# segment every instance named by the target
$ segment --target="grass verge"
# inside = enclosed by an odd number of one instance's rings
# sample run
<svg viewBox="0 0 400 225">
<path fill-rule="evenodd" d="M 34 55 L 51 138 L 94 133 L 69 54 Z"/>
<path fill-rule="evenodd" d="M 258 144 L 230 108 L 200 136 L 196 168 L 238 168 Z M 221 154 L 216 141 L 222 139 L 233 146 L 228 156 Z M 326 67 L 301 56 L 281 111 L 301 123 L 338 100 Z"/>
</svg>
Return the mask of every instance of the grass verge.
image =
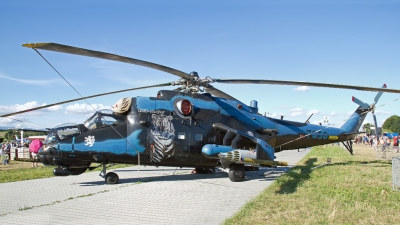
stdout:
<svg viewBox="0 0 400 225">
<path fill-rule="evenodd" d="M 12 182 L 19 181 L 36 179 L 43 178 L 54 177 L 52 170 L 56 167 L 54 166 L 44 166 L 39 163 L 39 167 L 32 168 L 32 163 L 30 162 L 10 161 L 10 165 L 0 165 L 0 183 Z M 117 164 L 109 168 L 110 170 L 114 169 L 128 167 L 133 165 L 130 164 Z M 92 171 L 85 171 L 88 172 L 97 172 L 101 171 L 102 167 L 100 167 Z M 97 166 L 94 163 L 93 166 Z"/>
<path fill-rule="evenodd" d="M 249 202 L 231 218 L 227 219 L 223 224 L 400 224 L 399 212 L 400 208 L 400 192 L 392 190 L 392 171 L 391 160 L 376 160 L 376 153 L 372 148 L 362 145 L 354 145 L 355 152 L 353 156 L 341 148 L 333 146 L 316 147 L 295 167 L 277 179 L 270 187 L 266 189 L 257 197 Z M 332 158 L 332 164 L 312 170 L 311 174 L 303 171 L 322 164 L 326 162 L 327 158 Z"/>
</svg>

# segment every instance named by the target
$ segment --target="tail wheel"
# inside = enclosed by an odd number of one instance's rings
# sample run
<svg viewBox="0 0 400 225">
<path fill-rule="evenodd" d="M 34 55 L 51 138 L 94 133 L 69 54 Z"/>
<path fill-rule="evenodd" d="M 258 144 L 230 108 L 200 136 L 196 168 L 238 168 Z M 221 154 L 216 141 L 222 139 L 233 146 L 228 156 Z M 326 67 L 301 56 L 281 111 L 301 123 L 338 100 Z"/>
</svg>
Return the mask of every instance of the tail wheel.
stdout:
<svg viewBox="0 0 400 225">
<path fill-rule="evenodd" d="M 110 172 L 106 174 L 105 179 L 106 183 L 109 184 L 117 184 L 119 182 L 119 178 L 117 174 L 113 172 Z"/>
<path fill-rule="evenodd" d="M 244 165 L 242 164 L 236 164 L 232 165 L 229 171 L 229 179 L 233 182 L 240 182 L 245 180 L 245 174 Z"/>
</svg>

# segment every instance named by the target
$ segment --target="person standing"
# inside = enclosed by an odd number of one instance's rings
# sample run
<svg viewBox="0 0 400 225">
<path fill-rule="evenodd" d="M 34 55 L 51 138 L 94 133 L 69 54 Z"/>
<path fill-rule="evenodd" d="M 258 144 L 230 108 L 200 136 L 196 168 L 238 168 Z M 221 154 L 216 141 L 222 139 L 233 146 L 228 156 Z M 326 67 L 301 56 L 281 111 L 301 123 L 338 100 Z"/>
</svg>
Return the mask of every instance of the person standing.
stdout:
<svg viewBox="0 0 400 225">
<path fill-rule="evenodd" d="M 2 147 L 0 151 L 1 160 L 4 166 L 5 164 L 6 166 L 6 156 L 4 155 L 6 155 L 4 150 Z"/>
<path fill-rule="evenodd" d="M 12 144 L 8 143 L 6 145 L 6 154 L 8 154 L 8 157 L 7 164 L 10 164 L 10 161 L 9 161 L 11 157 L 11 145 Z"/>
</svg>

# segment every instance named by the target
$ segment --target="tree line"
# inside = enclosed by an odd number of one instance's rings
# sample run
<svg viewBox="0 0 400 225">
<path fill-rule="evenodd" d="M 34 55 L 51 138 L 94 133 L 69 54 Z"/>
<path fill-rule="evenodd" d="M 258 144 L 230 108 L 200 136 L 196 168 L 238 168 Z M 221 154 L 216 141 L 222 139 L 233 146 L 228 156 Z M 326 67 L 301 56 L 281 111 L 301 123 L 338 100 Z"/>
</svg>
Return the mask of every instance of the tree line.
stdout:
<svg viewBox="0 0 400 225">
<path fill-rule="evenodd" d="M 398 133 L 400 133 L 400 117 L 396 115 L 394 115 L 385 120 L 385 121 L 382 126 L 383 129 L 387 130 L 387 132 Z"/>
</svg>

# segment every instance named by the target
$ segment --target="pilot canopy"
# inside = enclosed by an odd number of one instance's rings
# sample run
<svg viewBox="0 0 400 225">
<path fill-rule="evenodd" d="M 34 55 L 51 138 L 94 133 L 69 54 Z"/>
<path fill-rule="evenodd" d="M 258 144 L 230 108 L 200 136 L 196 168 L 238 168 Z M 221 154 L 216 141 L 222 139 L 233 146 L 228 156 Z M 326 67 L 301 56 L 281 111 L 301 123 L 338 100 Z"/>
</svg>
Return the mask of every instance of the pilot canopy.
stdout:
<svg viewBox="0 0 400 225">
<path fill-rule="evenodd" d="M 113 112 L 112 110 L 108 109 L 103 109 L 98 111 L 89 118 L 84 122 L 85 127 L 86 127 L 91 130 L 99 128 L 113 125 L 117 125 L 121 123 L 125 123 L 124 119 L 118 115 Z"/>
</svg>

